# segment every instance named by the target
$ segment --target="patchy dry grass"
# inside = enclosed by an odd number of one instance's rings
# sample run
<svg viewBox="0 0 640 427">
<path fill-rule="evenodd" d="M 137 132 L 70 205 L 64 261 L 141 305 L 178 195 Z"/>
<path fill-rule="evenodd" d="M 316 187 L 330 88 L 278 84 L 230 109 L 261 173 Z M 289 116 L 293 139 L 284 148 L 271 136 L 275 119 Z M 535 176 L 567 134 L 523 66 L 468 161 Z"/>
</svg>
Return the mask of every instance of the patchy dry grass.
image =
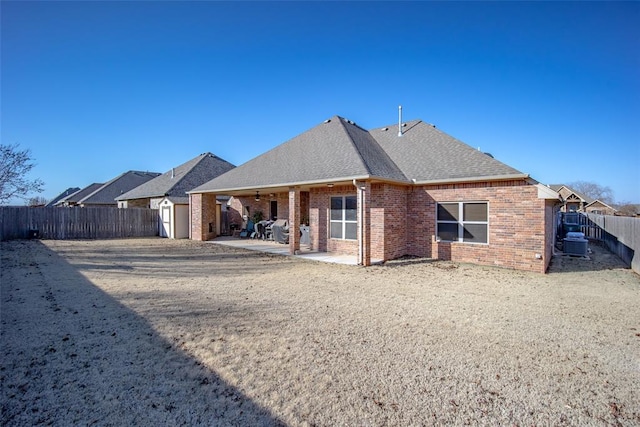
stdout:
<svg viewBox="0 0 640 427">
<path fill-rule="evenodd" d="M 555 260 L 550 274 L 545 275 L 411 258 L 368 268 L 324 264 L 236 250 L 207 243 L 153 239 L 102 241 L 19 241 L 2 243 L 1 346 L 2 424 L 7 425 L 357 425 L 640 425 L 640 278 L 598 247 L 590 260 L 565 258 Z"/>
</svg>

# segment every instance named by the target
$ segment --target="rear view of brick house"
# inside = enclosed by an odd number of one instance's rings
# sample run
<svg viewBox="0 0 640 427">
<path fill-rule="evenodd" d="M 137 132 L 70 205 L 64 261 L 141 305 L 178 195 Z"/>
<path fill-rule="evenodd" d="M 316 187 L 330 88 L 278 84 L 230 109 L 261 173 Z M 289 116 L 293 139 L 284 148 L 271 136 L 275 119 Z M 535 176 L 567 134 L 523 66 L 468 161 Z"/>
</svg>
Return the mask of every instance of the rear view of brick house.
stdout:
<svg viewBox="0 0 640 427">
<path fill-rule="evenodd" d="M 278 218 L 287 218 L 290 224 L 289 251 L 293 253 L 301 248 L 298 236 L 301 223 L 309 223 L 311 248 L 316 251 L 356 255 L 360 265 L 369 265 L 374 261 L 385 261 L 407 255 L 466 262 L 545 273 L 552 255 L 554 210 L 559 199 L 558 194 L 525 174 L 419 120 L 368 130 L 347 119 L 334 116 L 300 135 L 191 191 L 191 239 L 206 240 L 215 238 L 211 225 L 216 217 L 209 211 L 217 195 L 232 196 L 231 208 L 238 216 L 259 210 L 269 216 L 276 209 Z"/>
</svg>

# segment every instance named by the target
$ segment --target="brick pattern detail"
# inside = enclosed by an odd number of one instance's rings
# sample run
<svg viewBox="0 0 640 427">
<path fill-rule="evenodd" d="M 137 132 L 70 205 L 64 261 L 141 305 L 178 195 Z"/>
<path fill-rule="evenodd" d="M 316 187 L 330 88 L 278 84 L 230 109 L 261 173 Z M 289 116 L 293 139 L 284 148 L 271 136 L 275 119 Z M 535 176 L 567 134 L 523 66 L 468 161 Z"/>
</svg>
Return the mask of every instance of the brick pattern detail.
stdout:
<svg viewBox="0 0 640 427">
<path fill-rule="evenodd" d="M 491 183 L 454 186 L 440 186 L 416 188 L 413 193 L 409 193 L 409 216 L 423 219 L 414 223 L 413 231 L 408 239 L 409 255 L 426 256 L 444 260 L 450 260 L 539 272 L 545 272 L 551 256 L 550 244 L 552 233 L 553 208 L 545 200 L 537 198 L 537 187 L 523 183 L 508 182 L 506 183 Z M 435 242 L 436 224 L 435 219 L 437 202 L 487 201 L 489 205 L 489 245 L 454 242 Z M 536 254 L 540 254 L 540 259 L 536 259 Z"/>
<path fill-rule="evenodd" d="M 311 189 L 309 202 L 311 245 L 312 249 L 320 251 L 340 253 L 350 255 L 357 256 L 358 252 L 358 246 L 357 241 L 351 240 L 329 239 L 330 201 L 330 196 L 337 196 L 356 195 L 358 190 L 352 185 L 338 186 L 332 188 L 324 187 Z"/>
<path fill-rule="evenodd" d="M 522 181 L 484 182 L 414 187 L 366 182 L 365 215 L 364 219 L 367 231 L 362 237 L 370 242 L 370 252 L 364 254 L 364 260 L 377 259 L 389 260 L 405 255 L 412 255 L 545 273 L 551 259 L 554 227 L 554 201 L 537 198 L 537 188 Z M 357 195 L 357 189 L 352 185 L 313 188 L 308 192 L 294 191 L 275 194 L 273 198 L 278 201 L 278 218 L 288 218 L 297 225 L 306 214 L 310 219 L 311 250 L 358 255 L 358 241 L 329 239 L 330 196 Z M 456 242 L 437 242 L 435 238 L 437 202 L 487 201 L 489 205 L 489 244 L 475 244 Z M 208 232 L 210 223 L 215 222 L 215 195 L 193 194 L 191 198 L 192 206 L 192 239 L 206 240 L 215 236 Z M 270 196 L 262 196 L 258 203 L 251 197 L 232 198 L 228 222 L 242 224 L 241 216 L 245 206 L 250 206 L 250 214 L 259 209 L 268 216 Z M 299 240 L 293 239 L 293 250 L 299 249 Z"/>
<path fill-rule="evenodd" d="M 289 192 L 289 250 L 291 254 L 294 254 L 300 250 L 300 235 L 301 205 L 301 191 L 297 188 L 292 188 Z"/>
<path fill-rule="evenodd" d="M 232 197 L 229 201 L 227 213 L 227 220 L 229 225 L 234 224 L 240 227 L 243 222 L 242 214 L 243 210 L 242 202 L 236 197 Z"/>
<path fill-rule="evenodd" d="M 360 187 L 358 206 L 358 225 L 362 224 L 358 228 L 358 233 L 363 233 L 358 235 L 358 241 L 363 242 L 358 248 L 359 256 L 358 263 L 366 266 L 371 265 L 371 255 L 372 251 L 371 244 L 371 226 L 372 222 L 371 213 L 372 197 L 371 182 L 365 182 Z M 362 208 L 360 205 L 362 202 Z"/>
<path fill-rule="evenodd" d="M 190 239 L 204 241 L 212 239 L 216 237 L 216 195 L 208 193 L 190 194 L 191 218 Z"/>
<path fill-rule="evenodd" d="M 323 252 L 327 252 L 328 230 L 329 193 L 327 188 L 315 188 L 310 191 L 309 200 L 310 241 L 311 249 Z"/>
<path fill-rule="evenodd" d="M 372 184 L 371 221 L 371 258 L 389 260 L 408 254 L 407 243 L 408 230 L 418 219 L 407 215 L 407 187 L 384 184 Z"/>
</svg>

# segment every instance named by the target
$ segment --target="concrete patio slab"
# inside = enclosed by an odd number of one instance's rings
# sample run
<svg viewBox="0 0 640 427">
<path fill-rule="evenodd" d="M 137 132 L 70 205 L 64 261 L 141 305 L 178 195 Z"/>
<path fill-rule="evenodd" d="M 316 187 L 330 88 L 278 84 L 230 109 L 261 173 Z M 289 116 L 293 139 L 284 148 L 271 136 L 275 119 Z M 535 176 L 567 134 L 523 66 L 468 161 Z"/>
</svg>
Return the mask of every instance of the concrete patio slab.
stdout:
<svg viewBox="0 0 640 427">
<path fill-rule="evenodd" d="M 331 263 L 350 265 L 357 265 L 357 257 L 355 256 L 323 252 L 312 251 L 308 245 L 301 245 L 300 253 L 295 255 L 290 255 L 288 245 L 259 239 L 241 239 L 233 237 L 222 236 L 208 242 L 216 244 L 256 251 L 287 256 L 293 256 L 299 258 L 316 261 Z M 377 264 L 382 263 L 382 260 L 372 260 L 372 263 Z"/>
</svg>

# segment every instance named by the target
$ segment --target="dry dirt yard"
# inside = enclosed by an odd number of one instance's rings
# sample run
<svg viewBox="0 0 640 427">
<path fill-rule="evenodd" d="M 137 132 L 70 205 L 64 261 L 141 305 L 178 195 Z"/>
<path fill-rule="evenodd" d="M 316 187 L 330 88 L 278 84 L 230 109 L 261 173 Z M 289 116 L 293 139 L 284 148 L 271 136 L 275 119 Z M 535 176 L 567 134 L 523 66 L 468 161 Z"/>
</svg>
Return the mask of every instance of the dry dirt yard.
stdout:
<svg viewBox="0 0 640 427">
<path fill-rule="evenodd" d="M 1 333 L 0 338 L 1 424 L 11 426 L 52 425 L 118 426 L 129 425 L 293 426 L 546 425 L 640 426 L 640 277 L 620 264 L 614 256 L 595 246 L 591 259 L 558 258 L 547 275 L 420 259 L 406 259 L 368 268 L 326 264 L 238 250 L 207 243 L 158 239 L 102 241 L 14 241 L 1 243 Z"/>
</svg>

